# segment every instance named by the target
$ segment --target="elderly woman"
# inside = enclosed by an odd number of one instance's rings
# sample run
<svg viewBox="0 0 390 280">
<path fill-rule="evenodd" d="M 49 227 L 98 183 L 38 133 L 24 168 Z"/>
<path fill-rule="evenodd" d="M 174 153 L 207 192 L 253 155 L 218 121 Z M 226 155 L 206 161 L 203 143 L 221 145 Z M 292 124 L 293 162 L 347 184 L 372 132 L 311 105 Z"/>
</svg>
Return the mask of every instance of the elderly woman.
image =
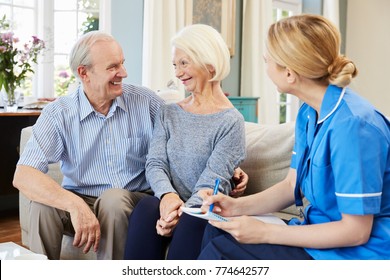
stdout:
<svg viewBox="0 0 390 280">
<path fill-rule="evenodd" d="M 245 157 L 244 117 L 237 111 L 225 95 L 221 87 L 221 82 L 230 72 L 230 56 L 228 48 L 220 34 L 212 27 L 200 24 L 185 27 L 172 39 L 173 63 L 176 76 L 183 84 L 189 96 L 176 104 L 165 105 L 161 110 L 155 126 L 146 165 L 146 176 L 155 196 L 141 201 L 131 216 L 125 253 L 125 259 L 161 259 L 165 257 L 166 245 L 170 243 L 167 259 L 196 259 L 200 251 L 200 244 L 207 221 L 193 217 L 181 212 L 181 206 L 200 206 L 201 200 L 197 192 L 202 189 L 212 189 L 218 177 L 220 181 L 219 192 L 230 194 L 234 185 L 231 179 L 235 170 Z"/>
</svg>

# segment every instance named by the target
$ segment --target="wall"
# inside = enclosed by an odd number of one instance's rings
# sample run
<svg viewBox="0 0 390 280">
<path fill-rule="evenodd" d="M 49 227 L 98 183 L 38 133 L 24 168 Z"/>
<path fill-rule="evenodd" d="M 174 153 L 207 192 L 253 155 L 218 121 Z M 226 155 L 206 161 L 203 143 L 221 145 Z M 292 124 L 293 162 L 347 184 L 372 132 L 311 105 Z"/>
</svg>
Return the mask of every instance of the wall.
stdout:
<svg viewBox="0 0 390 280">
<path fill-rule="evenodd" d="M 232 96 L 240 96 L 240 83 L 241 61 L 241 48 L 242 18 L 243 0 L 236 0 L 236 15 L 235 38 L 235 53 L 231 60 L 231 70 L 229 75 L 225 79 L 222 83 L 222 87 L 224 91 L 228 93 Z"/>
<path fill-rule="evenodd" d="M 112 17 L 112 22 L 111 26 L 112 34 L 118 41 L 121 45 L 123 49 L 125 58 L 125 66 L 127 70 L 128 76 L 124 81 L 128 83 L 140 85 L 142 84 L 142 64 L 143 30 L 143 12 L 144 0 L 133 0 L 129 1 L 125 0 L 116 0 L 111 2 Z"/>
<path fill-rule="evenodd" d="M 390 64 L 390 34 L 389 30 L 390 24 L 390 1 L 386 0 L 373 0 L 369 1 L 363 0 L 348 1 L 347 28 L 346 55 L 355 62 L 359 70 L 359 74 L 351 86 L 354 89 L 362 96 L 366 98 L 387 116 L 390 116 L 390 84 L 388 81 L 390 74 L 389 66 Z"/>
<path fill-rule="evenodd" d="M 322 9 L 323 3 L 323 1 L 321 0 L 302 0 L 302 11 L 303 13 L 322 14 L 323 8 Z"/>
</svg>

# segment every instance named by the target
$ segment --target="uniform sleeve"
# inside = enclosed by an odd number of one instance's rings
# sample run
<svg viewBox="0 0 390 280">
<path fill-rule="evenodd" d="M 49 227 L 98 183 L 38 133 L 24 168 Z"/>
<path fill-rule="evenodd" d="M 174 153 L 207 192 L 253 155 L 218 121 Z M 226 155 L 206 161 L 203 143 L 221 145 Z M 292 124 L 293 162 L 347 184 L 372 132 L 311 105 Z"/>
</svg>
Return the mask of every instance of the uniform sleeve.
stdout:
<svg viewBox="0 0 390 280">
<path fill-rule="evenodd" d="M 330 159 L 333 169 L 335 184 L 335 189 L 339 210 L 343 213 L 363 215 L 366 214 L 374 214 L 380 211 L 383 180 L 389 149 L 387 140 L 381 132 L 377 128 L 363 120 L 356 118 L 350 118 L 339 123 L 332 134 L 331 141 L 332 146 Z"/>
</svg>

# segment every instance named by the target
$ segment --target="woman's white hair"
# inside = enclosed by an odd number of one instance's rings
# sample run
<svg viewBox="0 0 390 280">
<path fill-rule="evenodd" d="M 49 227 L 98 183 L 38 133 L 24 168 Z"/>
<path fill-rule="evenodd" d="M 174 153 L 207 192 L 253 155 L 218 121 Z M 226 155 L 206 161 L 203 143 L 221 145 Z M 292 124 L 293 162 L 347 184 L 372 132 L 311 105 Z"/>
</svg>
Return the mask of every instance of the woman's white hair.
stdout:
<svg viewBox="0 0 390 280">
<path fill-rule="evenodd" d="M 224 40 L 219 32 L 212 27 L 204 24 L 194 24 L 185 27 L 180 31 L 170 40 L 173 47 L 180 49 L 186 53 L 194 63 L 206 69 L 208 65 L 212 66 L 216 72 L 210 81 L 221 81 L 230 73 L 230 52 Z"/>
</svg>

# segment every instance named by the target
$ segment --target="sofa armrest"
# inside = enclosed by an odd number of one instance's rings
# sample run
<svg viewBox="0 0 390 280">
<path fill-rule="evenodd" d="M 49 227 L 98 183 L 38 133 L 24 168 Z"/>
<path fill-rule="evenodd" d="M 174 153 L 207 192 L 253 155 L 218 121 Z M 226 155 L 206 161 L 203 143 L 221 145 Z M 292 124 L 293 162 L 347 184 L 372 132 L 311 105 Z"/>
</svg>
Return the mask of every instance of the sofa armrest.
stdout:
<svg viewBox="0 0 390 280">
<path fill-rule="evenodd" d="M 19 192 L 19 217 L 21 229 L 22 241 L 22 245 L 28 246 L 28 241 L 29 219 L 29 214 L 30 200 L 26 196 Z M 49 169 L 47 174 L 52 178 L 59 184 L 62 182 L 63 176 L 60 170 L 60 163 L 50 164 Z M 20 144 L 20 154 L 22 154 L 24 150 L 25 146 L 30 138 L 32 131 L 32 127 L 30 126 L 22 129 L 21 133 Z"/>
</svg>

